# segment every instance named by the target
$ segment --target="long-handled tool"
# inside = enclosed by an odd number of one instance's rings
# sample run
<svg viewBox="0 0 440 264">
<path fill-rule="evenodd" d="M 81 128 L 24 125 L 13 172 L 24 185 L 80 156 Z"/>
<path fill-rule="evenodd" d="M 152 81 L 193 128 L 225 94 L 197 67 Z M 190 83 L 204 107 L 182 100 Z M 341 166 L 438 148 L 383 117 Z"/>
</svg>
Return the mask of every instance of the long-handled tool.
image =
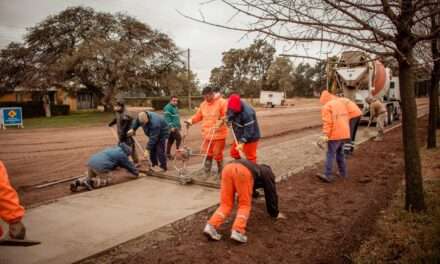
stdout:
<svg viewBox="0 0 440 264">
<path fill-rule="evenodd" d="M 40 241 L 30 240 L 22 240 L 9 238 L 5 238 L 0 240 L 0 246 L 18 246 L 25 247 L 37 245 L 42 243 Z"/>
<path fill-rule="evenodd" d="M 235 144 L 236 144 L 236 148 L 238 151 L 240 156 L 244 158 L 246 158 L 245 154 L 244 153 L 241 149 L 238 149 L 239 142 L 238 141 L 235 133 L 233 128 L 229 129 L 231 130 L 234 140 Z"/>
</svg>

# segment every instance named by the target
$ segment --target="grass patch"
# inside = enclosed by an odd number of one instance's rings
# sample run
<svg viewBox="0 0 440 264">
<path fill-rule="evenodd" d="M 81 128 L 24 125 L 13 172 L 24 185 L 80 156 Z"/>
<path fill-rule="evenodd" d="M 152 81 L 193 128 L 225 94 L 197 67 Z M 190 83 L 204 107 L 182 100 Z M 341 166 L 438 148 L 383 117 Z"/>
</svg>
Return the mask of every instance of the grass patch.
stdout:
<svg viewBox="0 0 440 264">
<path fill-rule="evenodd" d="M 49 118 L 43 117 L 24 119 L 24 125 L 25 129 L 30 128 L 30 129 L 37 128 L 51 128 L 74 127 L 85 127 L 97 125 L 101 125 L 110 122 L 114 115 L 113 113 L 93 111 L 80 111 L 76 112 L 72 112 L 70 115 L 64 116 L 56 116 Z"/>
<path fill-rule="evenodd" d="M 389 263 L 415 264 L 440 263 L 440 165 L 438 159 L 440 155 L 440 148 L 433 150 L 422 149 L 422 161 L 424 180 L 425 200 L 427 207 L 427 211 L 419 214 L 408 212 L 404 209 L 404 187 L 402 186 L 393 199 L 389 207 L 382 213 L 377 222 L 373 234 L 363 243 L 358 251 L 352 255 L 353 262 L 358 264 Z"/>
</svg>

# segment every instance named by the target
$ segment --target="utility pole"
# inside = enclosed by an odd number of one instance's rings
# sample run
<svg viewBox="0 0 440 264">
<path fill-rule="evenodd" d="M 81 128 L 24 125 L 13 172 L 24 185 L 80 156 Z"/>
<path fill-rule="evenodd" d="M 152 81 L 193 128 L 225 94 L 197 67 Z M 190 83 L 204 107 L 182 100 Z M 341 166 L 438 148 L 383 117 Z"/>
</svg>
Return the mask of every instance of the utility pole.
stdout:
<svg viewBox="0 0 440 264">
<path fill-rule="evenodd" d="M 191 103 L 191 79 L 190 62 L 190 50 L 188 47 L 187 54 L 187 70 L 188 88 L 188 107 L 191 111 L 192 108 Z"/>
</svg>

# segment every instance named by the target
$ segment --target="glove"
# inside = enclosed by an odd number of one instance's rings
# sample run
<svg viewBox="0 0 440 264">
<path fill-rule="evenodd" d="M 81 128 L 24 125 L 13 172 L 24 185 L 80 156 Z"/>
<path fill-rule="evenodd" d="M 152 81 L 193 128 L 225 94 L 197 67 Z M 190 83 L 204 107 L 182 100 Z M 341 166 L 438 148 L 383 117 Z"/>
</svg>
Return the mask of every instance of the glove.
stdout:
<svg viewBox="0 0 440 264">
<path fill-rule="evenodd" d="M 142 172 L 141 172 L 137 175 L 140 177 L 146 177 L 146 174 Z"/>
<path fill-rule="evenodd" d="M 149 150 L 145 150 L 143 155 L 145 159 L 149 159 L 150 154 Z"/>
<path fill-rule="evenodd" d="M 130 137 L 131 137 L 135 135 L 135 131 L 132 129 L 131 129 L 127 131 L 127 136 Z"/>
<path fill-rule="evenodd" d="M 216 123 L 215 128 L 218 129 L 224 124 L 224 119 L 220 119 L 216 121 Z"/>
<path fill-rule="evenodd" d="M 185 120 L 184 122 L 186 125 L 188 129 L 192 124 L 192 119 L 187 119 L 189 120 Z"/>
<path fill-rule="evenodd" d="M 237 151 L 242 152 L 244 147 L 244 143 L 240 143 L 236 145 L 236 149 Z"/>
<path fill-rule="evenodd" d="M 19 222 L 9 224 L 9 233 L 10 237 L 14 239 L 18 239 L 22 240 L 24 239 L 26 234 L 26 230 L 25 227 L 21 221 L 17 221 Z"/>
<path fill-rule="evenodd" d="M 319 140 L 324 143 L 328 142 L 329 138 L 328 140 L 328 136 L 324 135 L 323 135 L 321 136 L 320 136 Z"/>
</svg>

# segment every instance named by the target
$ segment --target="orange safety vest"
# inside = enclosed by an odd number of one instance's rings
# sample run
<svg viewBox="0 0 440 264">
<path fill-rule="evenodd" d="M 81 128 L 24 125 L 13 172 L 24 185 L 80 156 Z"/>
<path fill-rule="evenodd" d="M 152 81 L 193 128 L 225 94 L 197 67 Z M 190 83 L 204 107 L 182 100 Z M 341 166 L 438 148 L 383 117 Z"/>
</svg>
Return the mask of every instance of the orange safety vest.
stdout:
<svg viewBox="0 0 440 264">
<path fill-rule="evenodd" d="M 226 100 L 220 97 L 216 97 L 211 102 L 203 101 L 200 106 L 195 115 L 191 119 L 193 124 L 197 123 L 202 121 L 202 135 L 205 140 L 211 140 L 212 132 L 218 120 L 225 118 L 226 113 L 227 109 L 227 104 Z M 215 130 L 212 140 L 216 140 L 225 139 L 228 134 L 228 129 L 226 125 L 222 125 L 219 129 Z"/>
<path fill-rule="evenodd" d="M 335 99 L 339 98 L 331 94 L 327 91 L 324 91 L 321 95 L 320 101 L 323 106 L 321 113 L 323 124 L 323 133 L 331 140 L 337 140 L 350 139 L 349 116 L 346 105 L 340 100 Z"/>
</svg>

